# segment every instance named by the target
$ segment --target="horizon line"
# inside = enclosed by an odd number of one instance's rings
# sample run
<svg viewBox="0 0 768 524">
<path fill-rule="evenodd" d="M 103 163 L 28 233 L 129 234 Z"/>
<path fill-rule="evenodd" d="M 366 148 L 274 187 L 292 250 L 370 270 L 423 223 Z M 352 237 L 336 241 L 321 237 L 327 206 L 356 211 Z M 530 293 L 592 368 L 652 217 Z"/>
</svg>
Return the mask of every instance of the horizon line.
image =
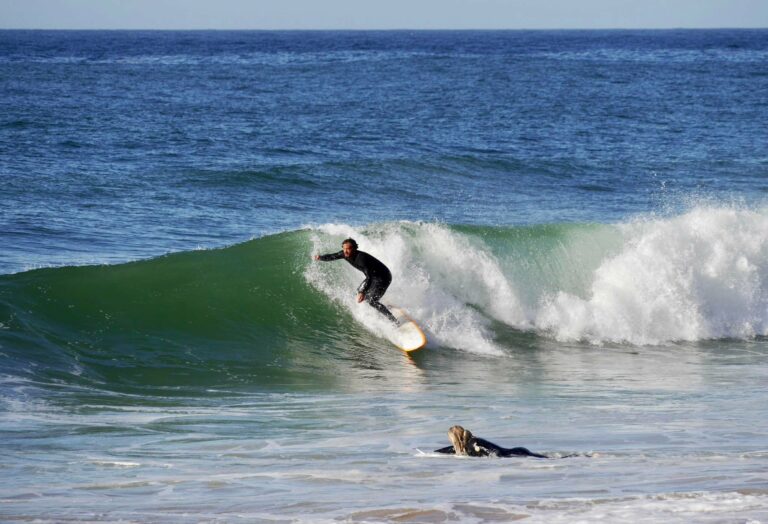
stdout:
<svg viewBox="0 0 768 524">
<path fill-rule="evenodd" d="M 194 27 L 186 28 L 143 28 L 139 27 L 127 28 L 81 28 L 77 27 L 61 28 L 31 27 L 0 27 L 0 31 L 159 31 L 207 31 L 211 32 L 218 31 L 224 32 L 228 31 L 273 32 L 351 32 L 397 32 L 414 31 L 431 32 L 450 31 L 454 32 L 511 31 L 650 31 L 710 30 L 768 30 L 766 26 L 718 26 L 696 27 L 681 26 L 659 27 L 609 27 L 563 27 L 519 28 L 452 28 L 448 27 L 444 28 L 198 28 Z"/>
</svg>

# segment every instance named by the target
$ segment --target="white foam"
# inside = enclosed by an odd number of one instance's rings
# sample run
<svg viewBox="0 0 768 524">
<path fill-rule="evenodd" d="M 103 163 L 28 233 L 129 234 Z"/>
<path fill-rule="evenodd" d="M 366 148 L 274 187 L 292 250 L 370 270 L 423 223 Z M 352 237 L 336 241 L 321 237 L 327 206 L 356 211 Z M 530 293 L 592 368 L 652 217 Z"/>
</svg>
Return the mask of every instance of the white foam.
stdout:
<svg viewBox="0 0 768 524">
<path fill-rule="evenodd" d="M 597 270 L 588 296 L 582 297 L 563 292 L 547 298 L 537 316 L 536 325 L 549 330 L 560 340 L 586 339 L 595 342 L 615 341 L 636 344 L 657 344 L 681 340 L 690 341 L 715 338 L 746 338 L 768 334 L 768 217 L 764 212 L 708 207 L 696 209 L 676 218 L 638 221 L 622 226 L 626 239 L 624 248 L 618 255 L 605 260 Z"/>
<path fill-rule="evenodd" d="M 468 238 L 438 224 L 402 222 L 372 227 L 362 230 L 347 225 L 331 224 L 319 227 L 312 239 L 315 253 L 338 251 L 342 240 L 350 236 L 356 239 L 361 249 L 382 260 L 393 272 L 393 283 L 382 302 L 400 305 L 426 329 L 430 339 L 438 344 L 483 354 L 501 354 L 501 349 L 494 343 L 487 315 L 513 325 L 527 325 L 528 321 L 513 288 L 489 250 L 478 243 L 473 245 Z M 387 336 L 389 330 L 388 322 L 370 308 L 356 304 L 354 291 L 363 277 L 345 264 L 312 264 L 305 275 L 311 284 L 349 310 L 358 321 L 380 336 Z"/>
<path fill-rule="evenodd" d="M 104 460 L 92 460 L 91 462 L 95 465 L 107 467 L 124 468 L 133 468 L 140 467 L 141 463 L 126 461 Z"/>
<path fill-rule="evenodd" d="M 563 341 L 616 342 L 649 345 L 720 338 L 747 339 L 768 334 L 768 213 L 763 211 L 703 205 L 677 217 L 640 219 L 613 227 L 610 234 L 621 237 L 607 245 L 604 241 L 605 231 L 586 228 L 565 232 L 554 248 L 546 242 L 534 246 L 533 260 L 518 252 L 503 259 L 492 251 L 515 253 L 515 249 L 487 246 L 480 237 L 458 232 L 440 224 L 403 222 L 367 226 L 363 229 L 338 223 L 315 227 L 312 239 L 314 253 L 337 251 L 343 238 L 356 237 L 361 249 L 381 259 L 393 272 L 393 283 L 384 300 L 404 307 L 427 331 L 431 342 L 481 354 L 500 354 L 502 350 L 494 338 L 492 323 L 497 320 L 517 329 L 535 329 Z M 311 264 L 306 273 L 307 281 L 347 309 L 372 332 L 387 337 L 389 324 L 368 307 L 356 304 L 354 291 L 363 277 L 345 264 Z M 568 244 L 571 235 L 578 241 Z"/>
<path fill-rule="evenodd" d="M 764 495 L 751 495 L 734 492 L 717 493 L 709 492 L 694 492 L 690 493 L 670 493 L 636 497 L 596 499 L 568 499 L 536 502 L 518 510 L 527 510 L 529 522 L 573 523 L 578 522 L 632 522 L 645 523 L 666 522 L 673 523 L 706 522 L 714 523 L 725 522 L 762 522 L 753 517 L 761 518 L 765 515 L 768 498 Z M 510 510 L 518 509 L 513 506 Z"/>
</svg>

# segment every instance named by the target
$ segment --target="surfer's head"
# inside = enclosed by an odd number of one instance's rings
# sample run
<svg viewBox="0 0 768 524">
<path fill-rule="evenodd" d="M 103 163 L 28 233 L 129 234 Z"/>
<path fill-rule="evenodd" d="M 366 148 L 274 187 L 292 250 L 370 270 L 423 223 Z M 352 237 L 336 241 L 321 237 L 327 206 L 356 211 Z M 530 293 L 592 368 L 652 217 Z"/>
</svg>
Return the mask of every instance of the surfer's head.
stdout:
<svg viewBox="0 0 768 524">
<path fill-rule="evenodd" d="M 351 257 L 357 250 L 358 246 L 356 241 L 352 238 L 348 238 L 342 242 L 342 250 L 345 258 Z"/>
<path fill-rule="evenodd" d="M 457 425 L 449 428 L 448 437 L 453 445 L 455 454 L 458 455 L 468 455 L 472 456 L 476 454 L 473 446 L 474 442 L 474 438 L 471 432 Z"/>
</svg>

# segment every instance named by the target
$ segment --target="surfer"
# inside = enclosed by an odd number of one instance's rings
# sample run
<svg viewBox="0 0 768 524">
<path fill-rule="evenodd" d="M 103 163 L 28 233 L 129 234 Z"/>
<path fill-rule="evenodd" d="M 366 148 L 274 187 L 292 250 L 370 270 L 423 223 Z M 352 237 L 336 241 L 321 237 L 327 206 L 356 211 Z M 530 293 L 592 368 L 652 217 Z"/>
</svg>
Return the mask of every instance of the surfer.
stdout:
<svg viewBox="0 0 768 524">
<path fill-rule="evenodd" d="M 496 457 L 510 457 L 515 456 L 545 458 L 551 458 L 544 455 L 532 452 L 523 447 L 505 448 L 496 445 L 484 439 L 473 436 L 471 432 L 458 425 L 449 428 L 448 436 L 453 445 L 435 450 L 436 453 L 440 453 L 479 457 L 495 456 Z"/>
<path fill-rule="evenodd" d="M 357 242 L 351 238 L 342 241 L 342 250 L 335 253 L 314 256 L 315 261 L 331 261 L 343 258 L 351 265 L 365 274 L 366 278 L 358 288 L 357 303 L 365 301 L 384 316 L 397 325 L 398 321 L 394 316 L 380 301 L 392 281 L 391 272 L 383 263 L 368 253 L 358 250 Z"/>
</svg>

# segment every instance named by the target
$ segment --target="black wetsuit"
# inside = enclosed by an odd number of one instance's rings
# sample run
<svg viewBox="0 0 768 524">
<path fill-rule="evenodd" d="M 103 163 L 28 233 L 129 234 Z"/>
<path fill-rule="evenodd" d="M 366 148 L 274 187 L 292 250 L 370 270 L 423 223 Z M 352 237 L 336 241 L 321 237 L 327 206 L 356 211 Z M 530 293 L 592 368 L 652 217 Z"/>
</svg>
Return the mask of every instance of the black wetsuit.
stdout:
<svg viewBox="0 0 768 524">
<path fill-rule="evenodd" d="M 384 294 L 391 283 L 392 279 L 390 270 L 380 261 L 371 255 L 362 251 L 356 250 L 351 257 L 344 259 L 351 265 L 365 274 L 366 278 L 358 288 L 358 292 L 363 294 L 366 301 L 373 307 L 393 322 L 397 323 L 396 319 L 388 309 L 382 304 L 379 301 Z M 330 261 L 345 258 L 342 250 L 338 252 L 319 256 L 319 259 L 323 261 Z"/>
<path fill-rule="evenodd" d="M 481 438 L 473 437 L 471 445 L 467 451 L 469 456 L 493 456 L 502 457 L 523 456 L 541 458 L 549 458 L 547 456 L 529 451 L 527 448 L 522 447 L 508 448 L 504 448 Z M 436 453 L 455 454 L 455 450 L 453 445 L 435 450 Z"/>
</svg>

